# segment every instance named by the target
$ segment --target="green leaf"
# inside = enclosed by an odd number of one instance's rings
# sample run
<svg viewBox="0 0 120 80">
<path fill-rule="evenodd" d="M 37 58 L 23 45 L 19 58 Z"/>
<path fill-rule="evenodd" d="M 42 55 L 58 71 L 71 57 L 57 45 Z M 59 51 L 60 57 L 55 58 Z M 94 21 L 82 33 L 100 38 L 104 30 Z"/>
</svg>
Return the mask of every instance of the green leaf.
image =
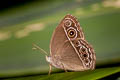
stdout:
<svg viewBox="0 0 120 80">
<path fill-rule="evenodd" d="M 36 75 L 32 76 L 22 77 L 17 78 L 5 79 L 6 80 L 64 80 L 62 79 L 67 80 L 93 80 L 100 79 L 107 76 L 115 73 L 120 72 L 120 67 L 113 67 L 111 68 L 104 68 L 96 69 L 92 71 L 88 71 L 78 72 L 70 72 L 58 73 L 54 73 L 50 75 L 38 75 L 34 76 Z"/>
</svg>

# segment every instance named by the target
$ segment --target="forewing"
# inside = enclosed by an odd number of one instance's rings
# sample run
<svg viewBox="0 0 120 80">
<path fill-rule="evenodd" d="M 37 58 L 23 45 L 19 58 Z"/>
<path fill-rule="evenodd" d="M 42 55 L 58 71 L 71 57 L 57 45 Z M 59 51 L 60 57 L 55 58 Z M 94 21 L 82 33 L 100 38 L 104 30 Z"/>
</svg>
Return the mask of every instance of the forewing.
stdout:
<svg viewBox="0 0 120 80">
<path fill-rule="evenodd" d="M 76 52 L 71 44 L 68 39 L 65 33 L 64 28 L 65 22 L 67 18 L 71 18 L 69 17 L 71 16 L 67 15 L 65 17 L 56 28 L 54 32 L 53 33 L 50 45 L 50 56 L 55 60 L 53 60 L 57 65 L 57 62 L 62 62 L 68 70 L 72 70 L 79 71 L 83 70 L 83 68 L 84 68 L 82 63 L 79 57 L 76 53 Z M 80 37 L 83 38 L 83 36 Z M 58 61 L 55 61 L 56 60 Z"/>
</svg>

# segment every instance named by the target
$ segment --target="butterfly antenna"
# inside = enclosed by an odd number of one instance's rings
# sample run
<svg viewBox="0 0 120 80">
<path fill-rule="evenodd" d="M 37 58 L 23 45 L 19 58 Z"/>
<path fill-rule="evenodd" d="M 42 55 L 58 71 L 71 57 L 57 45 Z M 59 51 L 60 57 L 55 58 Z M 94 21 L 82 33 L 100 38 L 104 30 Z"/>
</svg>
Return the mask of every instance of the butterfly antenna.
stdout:
<svg viewBox="0 0 120 80">
<path fill-rule="evenodd" d="M 33 43 L 32 46 L 33 44 L 33 48 L 31 49 L 36 50 L 37 50 L 37 49 L 41 51 L 47 55 L 48 55 L 48 53 L 37 45 Z"/>
</svg>

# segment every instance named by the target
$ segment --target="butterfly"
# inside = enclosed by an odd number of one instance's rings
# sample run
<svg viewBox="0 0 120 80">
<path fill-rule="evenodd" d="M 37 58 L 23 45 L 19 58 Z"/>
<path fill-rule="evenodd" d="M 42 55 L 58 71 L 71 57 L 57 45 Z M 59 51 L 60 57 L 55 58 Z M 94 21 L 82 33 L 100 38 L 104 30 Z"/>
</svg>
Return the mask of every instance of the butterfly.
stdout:
<svg viewBox="0 0 120 80">
<path fill-rule="evenodd" d="M 50 55 L 45 57 L 48 63 L 49 61 L 50 66 L 49 75 L 51 72 L 51 67 L 53 66 L 57 68 L 62 69 L 66 71 L 68 70 L 73 71 L 78 71 L 91 70 L 95 69 L 96 60 L 96 56 L 93 48 L 85 39 L 83 31 L 78 21 L 77 22 L 77 18 L 69 14 L 67 15 L 62 19 L 60 23 L 56 28 L 53 33 L 50 44 Z M 45 53 L 47 54 L 44 50 L 35 45 L 34 46 L 40 49 Z"/>
</svg>

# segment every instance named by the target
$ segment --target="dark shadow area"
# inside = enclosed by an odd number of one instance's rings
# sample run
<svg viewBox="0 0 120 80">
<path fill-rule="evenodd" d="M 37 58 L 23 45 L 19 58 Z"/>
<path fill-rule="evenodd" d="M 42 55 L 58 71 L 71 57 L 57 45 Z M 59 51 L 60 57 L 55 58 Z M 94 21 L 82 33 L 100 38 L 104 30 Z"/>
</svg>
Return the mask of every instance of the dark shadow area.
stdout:
<svg viewBox="0 0 120 80">
<path fill-rule="evenodd" d="M 120 72 L 113 74 L 103 78 L 99 79 L 100 80 L 117 80 L 120 76 Z"/>
<path fill-rule="evenodd" d="M 28 4 L 34 2 L 39 1 L 40 2 L 44 2 L 49 0 L 3 0 L 1 1 L 0 2 L 0 12 L 3 11 L 8 10 L 8 9 L 20 6 Z"/>
<path fill-rule="evenodd" d="M 10 8 L 22 5 L 24 5 L 31 2 L 35 1 L 37 0 L 4 0 L 0 1 L 0 11 L 3 11 Z"/>
<path fill-rule="evenodd" d="M 120 62 L 116 62 L 112 63 L 107 63 L 100 65 L 96 66 L 97 70 L 99 68 L 104 68 L 115 67 L 120 66 Z"/>
</svg>

